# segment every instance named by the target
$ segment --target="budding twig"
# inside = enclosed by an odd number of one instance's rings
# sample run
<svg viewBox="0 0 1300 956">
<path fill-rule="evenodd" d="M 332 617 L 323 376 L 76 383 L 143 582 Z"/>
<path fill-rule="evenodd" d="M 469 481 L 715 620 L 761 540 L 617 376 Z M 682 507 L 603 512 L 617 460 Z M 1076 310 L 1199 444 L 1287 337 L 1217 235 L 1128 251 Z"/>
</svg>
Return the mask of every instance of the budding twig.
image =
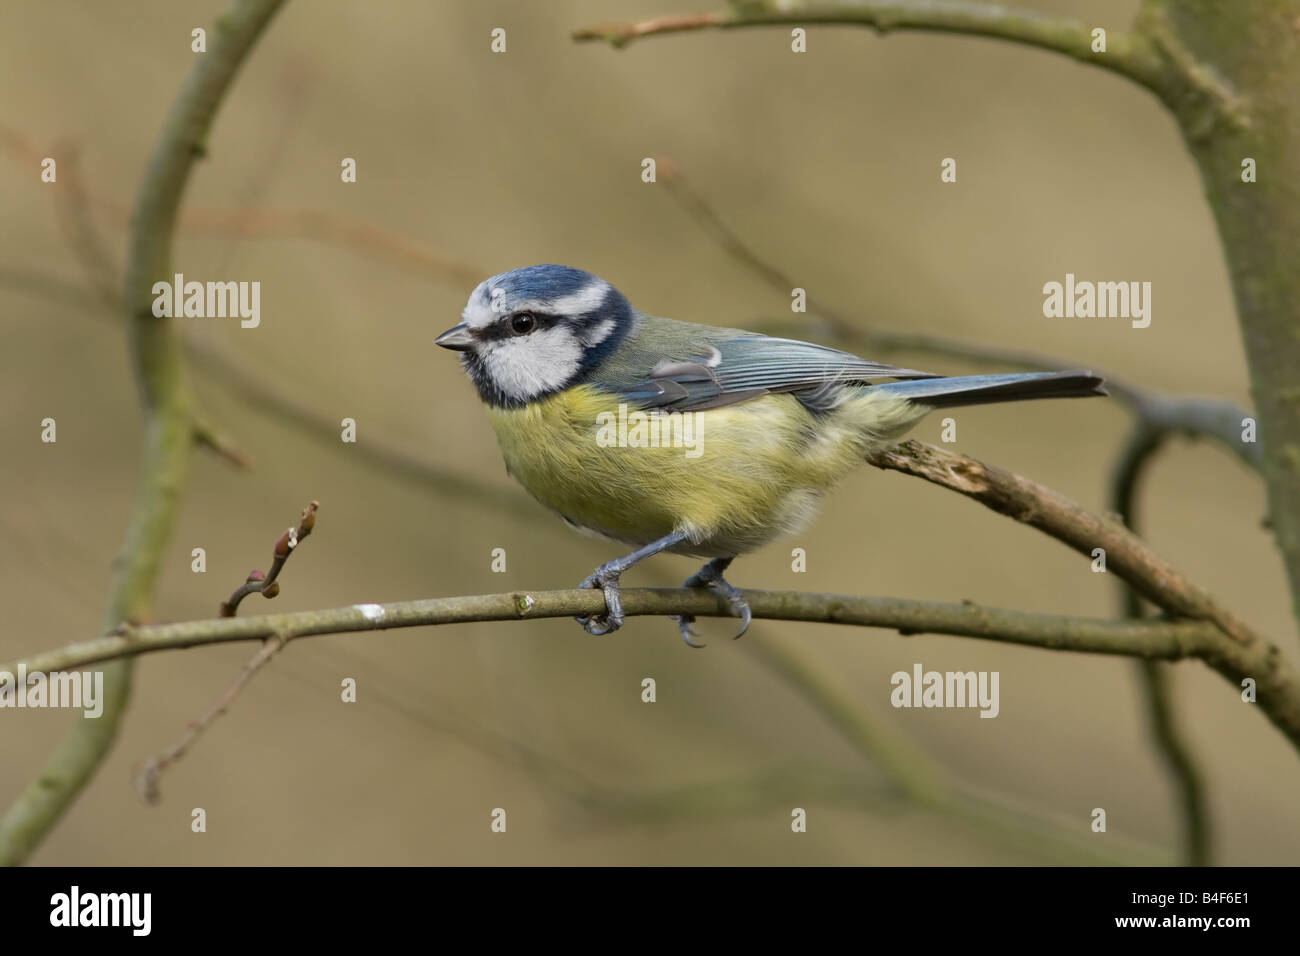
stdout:
<svg viewBox="0 0 1300 956">
<path fill-rule="evenodd" d="M 279 594 L 279 586 L 276 580 L 280 571 L 297 545 L 312 531 L 319 502 L 313 499 L 302 513 L 300 524 L 296 529 L 291 527 L 284 532 L 277 541 L 274 548 L 274 559 L 269 571 L 265 573 L 254 569 L 243 584 L 232 593 L 231 597 L 220 605 L 220 617 L 234 617 L 242 600 L 251 593 L 260 593 L 267 599 L 273 598 Z"/>
<path fill-rule="evenodd" d="M 288 641 L 283 633 L 273 631 L 264 637 L 262 645 L 243 667 L 238 675 L 205 711 L 188 725 L 179 740 L 160 754 L 145 761 L 134 776 L 135 789 L 145 801 L 152 804 L 160 800 L 159 781 L 164 770 L 187 752 L 202 733 L 225 711 L 248 682 Z M 301 540 L 311 533 L 320 502 L 313 500 L 303 510 L 298 528 L 290 527 L 278 539 L 274 548 L 274 559 L 269 572 L 252 571 L 246 580 L 221 607 L 221 618 L 233 618 L 243 598 L 252 593 L 260 593 L 269 600 L 279 594 L 278 574 Z"/>
</svg>

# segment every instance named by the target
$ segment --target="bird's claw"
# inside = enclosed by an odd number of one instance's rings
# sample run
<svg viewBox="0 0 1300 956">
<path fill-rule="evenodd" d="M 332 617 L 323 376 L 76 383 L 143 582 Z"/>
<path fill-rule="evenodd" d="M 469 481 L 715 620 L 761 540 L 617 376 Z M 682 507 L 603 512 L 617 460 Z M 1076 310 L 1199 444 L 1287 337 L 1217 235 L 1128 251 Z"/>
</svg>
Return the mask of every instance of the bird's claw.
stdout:
<svg viewBox="0 0 1300 956">
<path fill-rule="evenodd" d="M 607 609 L 604 614 L 580 615 L 575 618 L 587 633 L 597 637 L 610 634 L 622 627 L 625 621 L 620 598 L 620 575 L 627 569 L 628 561 L 624 559 L 601 566 L 578 585 L 579 589 L 601 589 Z M 732 615 L 741 619 L 741 626 L 733 639 L 744 636 L 752 621 L 752 612 L 740 591 L 723 578 L 723 572 L 732 560 L 719 558 L 708 562 L 684 583 L 685 587 L 707 589 L 725 600 Z M 684 642 L 692 648 L 702 648 L 705 644 L 695 642 L 690 638 L 699 636 L 691 626 L 695 619 L 691 614 L 671 616 Z"/>
<path fill-rule="evenodd" d="M 587 633 L 596 636 L 603 636 L 618 630 L 625 622 L 620 599 L 620 573 L 603 566 L 579 583 L 579 589 L 598 588 L 603 592 L 607 611 L 603 614 L 577 616 L 575 619 Z"/>
<path fill-rule="evenodd" d="M 741 618 L 741 627 L 732 639 L 737 639 L 745 634 L 752 621 L 752 611 L 739 590 L 724 579 L 723 573 L 731 559 L 716 559 L 707 563 L 684 583 L 685 588 L 702 587 L 725 599 L 733 616 Z M 683 638 L 690 647 L 701 647 L 705 645 L 693 643 L 688 637 L 694 633 L 688 626 L 694 619 L 688 615 L 673 617 Z"/>
<path fill-rule="evenodd" d="M 734 616 L 741 618 L 741 626 L 737 633 L 733 636 L 733 640 L 738 639 L 746 633 L 752 622 L 752 612 L 748 604 L 740 595 L 737 589 L 734 595 L 728 597 L 728 603 Z"/>
<path fill-rule="evenodd" d="M 672 615 L 671 618 L 674 621 L 683 640 L 687 645 L 693 648 L 704 648 L 706 645 L 702 643 L 697 643 L 691 640 L 692 636 L 699 637 L 698 633 L 691 626 L 695 619 L 692 615 L 682 614 L 684 615 Z"/>
</svg>

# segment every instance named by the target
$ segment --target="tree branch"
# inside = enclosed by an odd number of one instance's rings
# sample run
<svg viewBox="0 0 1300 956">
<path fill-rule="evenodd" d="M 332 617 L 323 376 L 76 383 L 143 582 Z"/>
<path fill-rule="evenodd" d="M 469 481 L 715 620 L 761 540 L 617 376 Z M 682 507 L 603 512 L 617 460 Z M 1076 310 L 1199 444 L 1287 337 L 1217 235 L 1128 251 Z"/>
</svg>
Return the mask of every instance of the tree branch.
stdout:
<svg viewBox="0 0 1300 956">
<path fill-rule="evenodd" d="M 1226 637 L 1196 655 L 1237 686 L 1247 676 L 1257 681 L 1260 706 L 1296 746 L 1300 747 L 1300 676 L 1282 656 L 1279 647 L 1257 635 L 1201 589 L 1186 579 L 1119 522 L 1090 513 L 1069 499 L 1030 480 L 964 456 L 952 454 L 914 440 L 873 449 L 866 458 L 871 465 L 921 477 L 972 498 L 995 511 L 1027 524 L 1090 556 L 1095 548 L 1105 549 L 1106 567 L 1141 595 L 1174 617 L 1211 622 Z M 1163 655 L 1140 655 L 1148 659 L 1158 659 Z"/>
<path fill-rule="evenodd" d="M 969 603 L 947 604 L 889 598 L 758 590 L 744 591 L 755 618 L 882 627 L 905 634 L 940 633 L 1050 649 L 1171 660 L 1206 656 L 1221 638 L 1210 621 L 1117 621 L 1003 610 Z M 325 610 L 151 625 L 122 624 L 111 633 L 92 640 L 69 644 L 0 667 L 11 672 L 22 666 L 30 673 L 68 670 L 152 652 L 212 644 L 265 639 L 278 635 L 286 640 L 309 636 L 444 624 L 560 618 L 603 612 L 603 594 L 588 589 L 520 592 L 439 598 L 384 604 L 363 604 Z M 678 588 L 642 588 L 622 591 L 625 614 L 632 616 L 732 616 L 728 606 L 708 591 Z"/>
<path fill-rule="evenodd" d="M 972 603 L 948 604 L 888 598 L 751 590 L 743 592 L 756 618 L 880 627 L 904 634 L 943 633 L 1040 648 L 1174 661 L 1197 657 L 1234 682 L 1243 674 L 1261 675 L 1260 706 L 1300 748 L 1300 678 L 1277 656 L 1271 645 L 1244 645 L 1226 635 L 1211 620 L 1164 620 L 1118 621 L 1023 612 L 985 607 Z M 440 598 L 385 604 L 365 604 L 317 611 L 142 626 L 123 624 L 101 638 L 67 645 L 1 666 L 0 670 L 36 672 L 62 671 L 163 650 L 278 637 L 286 641 L 300 637 L 442 624 L 560 618 L 598 613 L 604 609 L 604 596 L 594 590 L 520 592 Z M 678 588 L 624 589 L 623 608 L 628 616 L 732 616 L 728 604 L 708 591 Z"/>
<path fill-rule="evenodd" d="M 129 318 L 129 341 L 135 375 L 143 403 L 146 428 L 140 480 L 132 517 L 117 561 L 104 628 L 148 617 L 162 552 L 173 525 L 193 443 L 193 417 L 179 340 L 172 322 L 152 316 L 152 282 L 170 274 L 171 239 L 182 194 L 194 162 L 204 151 L 206 138 L 219 105 L 250 49 L 283 0 L 237 0 L 218 22 L 210 50 L 196 62 L 166 120 L 147 169 L 132 218 L 130 256 L 123 299 Z M 0 822 L 0 864 L 15 864 L 24 861 L 84 787 L 110 749 L 131 693 L 132 669 L 130 660 L 118 660 L 104 668 L 104 711 L 99 719 L 79 721 L 46 763 L 37 780 L 23 792 Z"/>
<path fill-rule="evenodd" d="M 1192 584 L 1119 522 L 1092 513 L 1062 495 L 1031 480 L 962 455 L 950 453 L 914 440 L 872 449 L 866 457 L 871 465 L 916 476 L 973 498 L 993 510 L 1041 530 L 1090 558 L 1096 548 L 1104 549 L 1107 570 L 1117 574 L 1151 602 L 1173 615 L 1211 622 L 1236 643 L 1258 651 L 1266 643 L 1198 587 Z"/>
<path fill-rule="evenodd" d="M 1093 53 L 1091 28 L 1078 21 L 993 4 L 955 0 L 852 0 L 837 2 L 804 2 L 800 0 L 741 0 L 725 10 L 708 13 L 667 16 L 635 22 L 579 28 L 571 34 L 575 41 L 603 40 L 620 49 L 636 39 L 665 34 L 714 29 L 728 29 L 759 26 L 844 24 L 868 27 L 882 35 L 895 30 L 938 32 L 988 37 L 1044 49 L 1118 73 L 1152 90 L 1163 99 L 1170 94 L 1170 64 L 1156 43 L 1141 33 L 1108 31 L 1106 53 Z"/>
</svg>

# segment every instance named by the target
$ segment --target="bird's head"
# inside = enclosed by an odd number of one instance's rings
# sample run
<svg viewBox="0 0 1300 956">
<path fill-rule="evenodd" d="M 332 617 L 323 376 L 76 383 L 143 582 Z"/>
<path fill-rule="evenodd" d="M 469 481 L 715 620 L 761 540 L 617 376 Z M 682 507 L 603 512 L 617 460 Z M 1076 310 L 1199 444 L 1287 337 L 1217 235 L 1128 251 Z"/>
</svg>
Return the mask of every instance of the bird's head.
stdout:
<svg viewBox="0 0 1300 956">
<path fill-rule="evenodd" d="M 486 403 L 503 407 L 518 407 L 577 384 L 616 349 L 634 321 L 635 313 L 625 297 L 604 280 L 582 270 L 556 265 L 537 265 L 508 271 L 485 280 L 473 290 L 463 311 L 461 323 L 438 336 L 434 343 L 461 353 L 463 365 Z"/>
</svg>

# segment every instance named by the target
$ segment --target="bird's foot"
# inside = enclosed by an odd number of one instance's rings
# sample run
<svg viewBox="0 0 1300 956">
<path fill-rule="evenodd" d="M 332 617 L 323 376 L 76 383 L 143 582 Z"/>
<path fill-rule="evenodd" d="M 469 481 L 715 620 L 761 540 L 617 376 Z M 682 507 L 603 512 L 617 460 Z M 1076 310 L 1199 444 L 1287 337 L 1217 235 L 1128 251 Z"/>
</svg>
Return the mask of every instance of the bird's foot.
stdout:
<svg viewBox="0 0 1300 956">
<path fill-rule="evenodd" d="M 752 620 L 752 612 L 739 590 L 724 579 L 723 573 L 731 562 L 732 558 L 718 558 L 708 562 L 684 582 L 684 587 L 693 588 L 702 587 L 725 599 L 733 615 L 741 619 L 741 627 L 732 639 L 740 638 L 748 629 Z M 672 615 L 680 634 L 687 645 L 696 648 L 706 646 L 690 640 L 692 636 L 698 636 L 690 626 L 695 620 L 692 615 Z"/>
<path fill-rule="evenodd" d="M 634 552 L 601 565 L 579 585 L 579 589 L 598 588 L 603 592 L 607 609 L 604 614 L 580 616 L 575 618 L 589 634 L 599 636 L 611 633 L 619 629 L 625 621 L 620 598 L 620 576 L 638 562 L 679 544 L 688 537 L 685 531 L 677 530 L 639 548 Z"/>
<path fill-rule="evenodd" d="M 601 566 L 578 585 L 578 589 L 599 588 L 603 592 L 606 604 L 606 612 L 602 614 L 578 616 L 574 619 L 592 636 L 603 636 L 618 630 L 625 622 L 620 599 L 620 576 L 624 569 L 617 560 Z"/>
</svg>

